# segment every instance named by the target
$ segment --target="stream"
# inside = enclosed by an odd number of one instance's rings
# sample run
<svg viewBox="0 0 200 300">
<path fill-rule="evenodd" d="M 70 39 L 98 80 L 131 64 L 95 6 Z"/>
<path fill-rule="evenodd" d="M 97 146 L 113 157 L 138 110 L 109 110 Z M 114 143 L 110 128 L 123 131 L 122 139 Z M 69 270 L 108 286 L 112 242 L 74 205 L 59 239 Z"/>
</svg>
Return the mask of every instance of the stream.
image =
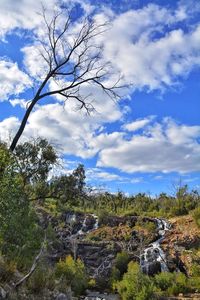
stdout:
<svg viewBox="0 0 200 300">
<path fill-rule="evenodd" d="M 157 226 L 159 237 L 156 241 L 152 243 L 146 248 L 145 248 L 140 256 L 140 265 L 142 272 L 143 272 L 149 275 L 153 274 L 155 270 L 158 272 L 165 272 L 169 271 L 168 268 L 166 261 L 166 256 L 164 252 L 161 247 L 161 243 L 165 237 L 166 232 L 170 230 L 170 224 L 165 220 L 156 218 Z"/>
<path fill-rule="evenodd" d="M 170 230 L 170 225 L 167 221 L 163 219 L 155 218 L 154 220 L 156 221 L 159 238 L 144 249 L 141 249 L 141 253 L 139 257 L 140 261 L 140 266 L 143 273 L 150 275 L 160 272 L 165 272 L 169 271 L 166 261 L 166 256 L 164 252 L 161 247 L 162 242 L 165 237 L 166 232 Z M 72 232 L 70 238 L 82 237 L 87 234 L 99 228 L 99 223 L 98 216 L 94 214 L 87 214 L 81 218 L 75 213 L 69 213 L 66 217 L 66 223 L 68 223 L 72 229 Z M 74 225 L 78 223 L 80 225 L 74 229 Z"/>
<path fill-rule="evenodd" d="M 82 222 L 81 227 L 77 230 L 75 230 L 71 236 L 72 237 L 82 236 L 88 233 L 97 229 L 98 229 L 99 225 L 99 223 L 98 216 L 94 214 L 86 214 Z M 66 217 L 65 222 L 69 224 L 71 228 L 73 228 L 74 224 L 78 222 L 79 224 L 80 222 L 76 213 L 69 213 Z M 92 219 L 92 223 L 91 221 Z"/>
</svg>

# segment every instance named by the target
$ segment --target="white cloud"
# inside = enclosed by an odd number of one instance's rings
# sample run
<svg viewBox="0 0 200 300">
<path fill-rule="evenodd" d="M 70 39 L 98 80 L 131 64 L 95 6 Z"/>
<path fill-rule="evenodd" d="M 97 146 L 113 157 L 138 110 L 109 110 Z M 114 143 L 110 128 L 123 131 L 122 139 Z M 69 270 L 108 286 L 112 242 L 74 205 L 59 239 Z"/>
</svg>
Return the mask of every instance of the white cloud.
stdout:
<svg viewBox="0 0 200 300">
<path fill-rule="evenodd" d="M 104 171 L 98 168 L 91 168 L 87 170 L 86 175 L 89 181 L 90 180 L 97 180 L 105 182 L 112 181 L 120 181 L 124 179 L 120 176 L 116 174 Z"/>
<path fill-rule="evenodd" d="M 104 122 L 114 122 L 114 116 L 118 120 L 120 113 L 118 106 L 113 101 L 109 100 L 110 101 L 105 100 L 106 104 L 102 100 L 101 113 L 93 114 L 90 116 L 86 115 L 83 111 L 75 111 L 73 108 L 75 103 L 67 103 L 65 107 L 61 104 L 50 104 L 42 106 L 38 106 L 31 114 L 22 137 L 22 141 L 27 138 L 40 136 L 46 138 L 52 142 L 56 143 L 59 148 L 66 154 L 73 154 L 85 158 L 92 157 L 104 148 L 119 144 L 122 139 L 123 133 L 117 132 L 108 134 L 106 133 L 98 132 Z M 9 132 L 13 136 L 17 129 L 16 124 L 20 123 L 16 117 L 14 124 L 12 118 L 7 118 L 0 125 L 0 137 L 9 136 Z M 9 122 L 10 126 L 6 126 Z M 112 116 L 110 113 L 112 111 Z M 100 104 L 99 109 L 100 111 Z"/>
<path fill-rule="evenodd" d="M 134 184 L 135 184 L 143 182 L 143 178 L 141 177 L 135 177 L 137 178 L 133 178 L 129 181 Z"/>
<path fill-rule="evenodd" d="M 13 99 L 9 101 L 12 106 L 14 107 L 18 105 L 22 108 L 25 109 L 27 108 L 29 101 L 28 101 L 25 99 L 21 99 L 15 98 L 17 99 Z"/>
<path fill-rule="evenodd" d="M 142 89 L 146 87 L 150 90 L 160 89 L 162 90 L 167 87 L 174 86 L 179 82 L 180 77 L 184 78 L 196 67 L 200 67 L 200 27 L 198 23 L 191 28 L 185 30 L 178 22 L 187 18 L 187 11 L 185 7 L 179 6 L 177 10 L 173 11 L 167 8 L 152 4 L 149 5 L 139 10 L 131 10 L 115 17 L 113 21 L 113 27 L 107 34 L 105 41 L 105 56 L 112 62 L 116 69 L 121 71 L 124 75 L 124 82 L 132 82 L 134 89 Z"/>
<path fill-rule="evenodd" d="M 54 6 L 56 1 L 52 0 L 37 1 L 33 0 L 18 0 L 17 2 L 14 0 L 1 0 L 0 3 L 0 36 L 3 36 L 8 32 L 16 28 L 25 29 L 32 29 L 39 25 L 41 21 L 41 18 L 38 13 L 41 12 L 41 3 L 44 3 L 45 6 L 49 8 Z"/>
<path fill-rule="evenodd" d="M 183 173 L 196 171 L 200 171 L 200 145 L 197 140 L 200 136 L 200 126 L 193 126 L 179 125 L 171 120 L 166 121 L 166 118 L 161 125 L 156 123 L 149 127 L 147 131 L 140 135 L 132 135 L 131 139 L 125 140 L 117 146 L 101 150 L 97 165 L 102 167 L 114 167 L 128 173 L 139 172 L 161 172 L 165 173 L 172 172 L 178 172 Z"/>
<path fill-rule="evenodd" d="M 184 29 L 181 27 L 180 22 L 188 20 L 191 16 L 191 12 L 199 11 L 199 5 L 195 5 L 190 1 L 189 5 L 186 1 L 181 1 L 175 10 L 166 7 L 153 4 L 148 5 L 136 10 L 132 9 L 118 15 L 109 8 L 101 8 L 101 13 L 97 13 L 95 17 L 100 23 L 109 20 L 112 24 L 112 28 L 100 40 L 99 36 L 97 42 L 104 40 L 104 59 L 110 61 L 113 65 L 113 70 L 120 71 L 124 76 L 124 83 L 132 83 L 135 89 L 142 89 L 146 87 L 150 90 L 161 89 L 176 85 L 181 77 L 187 76 L 195 67 L 199 67 L 200 63 L 200 25 L 197 24 L 190 28 Z M 2 0 L 0 4 L 0 27 L 4 33 L 17 27 L 23 29 L 27 28 L 30 29 L 37 28 L 37 32 L 40 36 L 45 35 L 39 25 L 41 25 L 41 17 L 36 13 L 41 10 L 41 5 L 40 1 L 26 0 L 19 0 L 17 6 L 14 0 Z M 25 65 L 30 74 L 36 77 L 44 73 L 46 66 L 41 60 L 36 49 L 36 45 L 34 43 L 23 48 Z M 86 13 L 90 12 L 94 10 L 94 6 L 87 1 L 74 0 L 66 2 L 68 6 L 80 3 Z M 48 13 L 60 2 L 56 0 L 46 0 L 42 2 L 48 9 Z"/>
<path fill-rule="evenodd" d="M 27 75 L 23 72 L 19 70 L 17 63 L 12 63 L 14 62 L 4 60 L 0 60 L 0 101 L 7 100 L 7 97 L 8 99 L 10 95 L 17 95 L 24 91 L 26 87 L 30 87 L 31 83 L 31 81 Z"/>
<path fill-rule="evenodd" d="M 0 122 L 0 140 L 5 141 L 8 143 L 10 142 L 13 135 L 17 130 L 20 124 L 19 120 L 15 117 L 10 117 Z"/>
<path fill-rule="evenodd" d="M 155 117 L 153 116 L 149 116 L 149 117 L 142 119 L 138 119 L 135 121 L 124 125 L 123 128 L 123 129 L 133 132 L 143 128 L 151 122 Z"/>
</svg>

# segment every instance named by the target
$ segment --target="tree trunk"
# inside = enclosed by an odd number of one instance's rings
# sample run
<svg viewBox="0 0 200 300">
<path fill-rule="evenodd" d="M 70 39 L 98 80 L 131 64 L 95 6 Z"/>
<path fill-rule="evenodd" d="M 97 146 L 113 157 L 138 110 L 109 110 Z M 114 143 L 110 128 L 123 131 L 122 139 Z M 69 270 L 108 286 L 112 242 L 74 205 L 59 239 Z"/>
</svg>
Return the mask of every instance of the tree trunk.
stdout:
<svg viewBox="0 0 200 300">
<path fill-rule="evenodd" d="M 32 101 L 28 108 L 27 109 L 20 126 L 10 146 L 10 151 L 12 151 L 13 152 L 23 132 L 27 122 L 29 116 L 34 106 L 40 98 L 39 97 L 35 97 Z"/>
</svg>

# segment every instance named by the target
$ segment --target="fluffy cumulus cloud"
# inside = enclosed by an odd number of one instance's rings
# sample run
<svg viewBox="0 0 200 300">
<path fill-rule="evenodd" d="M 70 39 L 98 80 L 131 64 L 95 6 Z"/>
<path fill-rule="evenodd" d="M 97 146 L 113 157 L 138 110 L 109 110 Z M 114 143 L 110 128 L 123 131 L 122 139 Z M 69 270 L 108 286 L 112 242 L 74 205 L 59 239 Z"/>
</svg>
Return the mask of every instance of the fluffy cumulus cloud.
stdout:
<svg viewBox="0 0 200 300">
<path fill-rule="evenodd" d="M 116 174 L 104 171 L 103 171 L 99 168 L 91 168 L 86 171 L 86 175 L 88 180 L 99 180 L 103 182 L 112 181 L 121 181 L 125 179 Z"/>
<path fill-rule="evenodd" d="M 149 116 L 149 117 L 141 119 L 139 119 L 130 123 L 124 124 L 122 128 L 126 130 L 131 131 L 131 132 L 136 131 L 143 128 L 151 122 L 155 117 L 153 116 Z"/>
<path fill-rule="evenodd" d="M 0 122 L 0 140 L 1 140 L 5 141 L 9 143 L 13 135 L 17 130 L 20 124 L 20 123 L 17 117 L 9 117 L 11 118 L 4 119 L 4 120 Z"/>
<path fill-rule="evenodd" d="M 41 11 L 41 3 L 40 1 L 30 0 L 18 0 L 17 2 L 13 0 L 1 0 L 0 3 L 0 36 L 3 36 L 8 32 L 16 28 L 25 29 L 32 29 L 36 27 L 40 22 L 41 19 L 38 13 L 39 12 Z M 54 0 L 51 0 L 47 1 L 43 1 L 46 5 L 48 1 L 48 6 L 52 6 L 55 2 Z"/>
<path fill-rule="evenodd" d="M 200 27 L 198 23 L 190 28 L 184 27 L 180 25 L 183 20 L 187 25 L 187 10 L 185 6 L 180 6 L 174 11 L 154 4 L 150 4 L 142 9 L 128 11 L 113 18 L 113 24 L 112 28 L 107 34 L 105 45 L 105 54 L 111 62 L 114 62 L 115 67 L 123 73 L 126 82 L 131 82 L 134 88 L 139 89 L 146 87 L 150 90 L 163 89 L 167 87 L 177 85 L 179 77 L 184 77 L 196 67 L 200 67 Z"/>
<path fill-rule="evenodd" d="M 101 132 L 102 123 L 107 122 L 113 122 L 115 117 L 117 121 L 121 113 L 118 106 L 112 101 L 105 100 L 106 104 L 102 103 L 101 113 L 94 113 L 89 116 L 82 111 L 74 110 L 74 103 L 69 103 L 65 106 L 61 103 L 50 104 L 42 106 L 38 106 L 32 114 L 31 114 L 24 133 L 22 140 L 27 138 L 41 136 L 46 138 L 55 144 L 56 144 L 59 149 L 66 154 L 73 154 L 85 158 L 92 157 L 102 149 L 116 144 L 117 146 L 122 140 L 123 133 L 118 132 L 110 133 L 110 134 Z M 0 138 L 3 139 L 13 135 L 20 123 L 20 121 L 16 118 L 10 117 L 12 118 L 5 119 L 0 125 Z M 114 111 L 111 117 L 109 111 Z M 15 99 L 13 105 L 17 104 Z M 22 105 L 23 101 L 18 103 Z"/>
<path fill-rule="evenodd" d="M 162 172 L 164 173 L 175 172 L 183 173 L 200 171 L 200 146 L 199 142 L 200 134 L 200 126 L 190 126 L 177 123 L 170 118 L 165 118 L 160 124 L 150 116 L 147 120 L 153 119 L 143 128 L 142 133 L 140 127 L 136 128 L 127 134 L 127 131 L 115 131 L 110 133 L 100 132 L 101 122 L 98 123 L 93 116 L 89 117 L 81 113 L 77 121 L 77 112 L 67 110 L 60 104 L 50 104 L 43 107 L 39 107 L 31 116 L 23 137 L 24 139 L 39 135 L 48 139 L 57 146 L 60 150 L 66 154 L 72 154 L 84 158 L 88 158 L 97 155 L 97 167 L 112 167 L 128 173 L 141 172 Z M 8 138 L 13 135 L 19 125 L 19 119 L 12 117 L 4 120 L 0 124 L 0 135 L 2 139 Z M 103 180 L 121 180 L 120 176 L 104 172 L 98 169 L 90 170 L 90 175 Z"/>
<path fill-rule="evenodd" d="M 200 126 L 193 126 L 179 125 L 171 119 L 165 118 L 161 124 L 155 122 L 147 127 L 142 134 L 135 134 L 129 139 L 124 139 L 120 145 L 102 150 L 99 157 L 98 166 L 110 167 L 114 167 L 129 173 L 138 172 L 156 172 L 158 171 L 166 173 L 171 172 L 178 172 L 183 173 L 196 171 L 200 171 L 200 145 L 198 141 L 200 134 Z"/>
<path fill-rule="evenodd" d="M 146 87 L 150 90 L 161 89 L 177 84 L 180 77 L 184 77 L 196 67 L 200 65 L 200 25 L 186 26 L 193 12 L 200 10 L 199 5 L 193 5 L 191 1 L 189 6 L 185 1 L 180 1 L 176 8 L 172 10 L 168 7 L 160 6 L 152 3 L 139 9 L 131 9 L 120 14 L 117 14 L 104 6 L 95 16 L 96 20 L 101 23 L 107 21 L 111 22 L 111 29 L 106 32 L 102 38 L 104 42 L 104 58 L 112 63 L 115 70 L 124 74 L 124 83 L 131 83 L 135 89 L 141 89 Z M 37 29 L 38 34 L 43 34 L 40 26 L 42 18 L 37 12 L 42 10 L 40 1 L 19 0 L 17 4 L 12 0 L 2 0 L 0 4 L 0 27 L 4 35 L 11 30 L 16 28 L 25 29 Z M 45 70 L 45 62 L 42 63 L 34 44 L 26 46 L 23 50 L 25 67 L 30 71 L 31 75 L 37 75 L 41 72 L 42 66 Z M 68 0 L 66 4 L 71 5 L 76 3 L 80 3 L 86 14 L 90 12 L 95 8 L 87 1 L 73 0 Z M 42 3 L 48 8 L 47 13 L 60 4 L 59 0 L 46 0 Z M 185 26 L 180 26 L 181 22 L 185 22 Z M 40 70 L 38 72 L 38 66 L 40 66 Z"/>
<path fill-rule="evenodd" d="M 7 100 L 10 95 L 17 95 L 24 91 L 26 88 L 31 86 L 31 81 L 27 74 L 26 74 L 19 69 L 17 63 L 13 63 L 13 62 L 5 60 L 0 60 L 0 101 Z"/>
</svg>

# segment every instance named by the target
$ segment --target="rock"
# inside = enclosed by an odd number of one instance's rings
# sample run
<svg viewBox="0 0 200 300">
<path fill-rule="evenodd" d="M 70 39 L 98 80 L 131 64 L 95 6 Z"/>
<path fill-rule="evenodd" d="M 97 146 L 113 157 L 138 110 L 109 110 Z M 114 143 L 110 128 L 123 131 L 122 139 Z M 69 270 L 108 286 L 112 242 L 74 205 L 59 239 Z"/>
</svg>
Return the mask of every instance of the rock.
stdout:
<svg viewBox="0 0 200 300">
<path fill-rule="evenodd" d="M 58 296 L 56 298 L 56 300 L 71 300 L 72 299 L 71 295 L 67 295 L 63 293 L 62 293 L 58 294 Z"/>
<path fill-rule="evenodd" d="M 149 275 L 153 275 L 157 274 L 161 272 L 161 266 L 160 262 L 156 261 L 152 261 L 154 262 L 149 263 L 147 267 L 147 264 L 146 266 L 142 266 L 142 270 L 145 274 Z"/>
<path fill-rule="evenodd" d="M 0 288 L 0 299 L 6 299 L 7 294 L 5 290 L 1 287 Z"/>
</svg>

